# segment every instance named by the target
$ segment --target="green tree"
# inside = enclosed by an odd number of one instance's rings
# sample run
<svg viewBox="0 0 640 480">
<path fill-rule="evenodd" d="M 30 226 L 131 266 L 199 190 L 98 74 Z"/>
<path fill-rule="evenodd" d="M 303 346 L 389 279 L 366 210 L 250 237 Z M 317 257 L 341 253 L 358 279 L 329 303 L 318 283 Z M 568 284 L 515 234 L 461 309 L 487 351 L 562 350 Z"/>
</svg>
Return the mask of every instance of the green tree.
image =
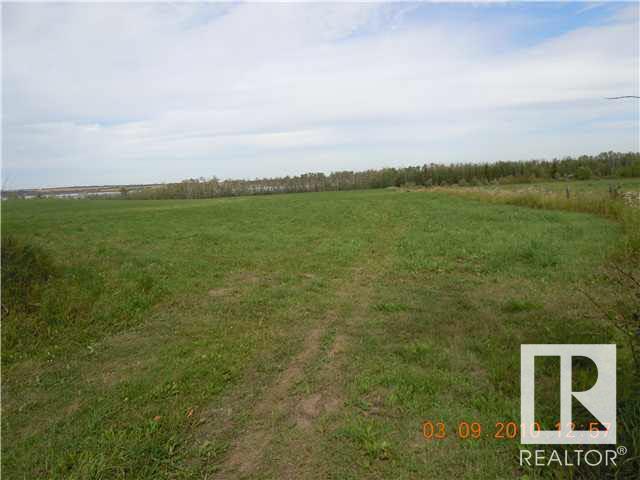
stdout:
<svg viewBox="0 0 640 480">
<path fill-rule="evenodd" d="M 579 180 L 589 180 L 592 176 L 592 172 L 590 168 L 585 166 L 582 166 L 577 169 L 576 174 L 576 178 Z"/>
</svg>

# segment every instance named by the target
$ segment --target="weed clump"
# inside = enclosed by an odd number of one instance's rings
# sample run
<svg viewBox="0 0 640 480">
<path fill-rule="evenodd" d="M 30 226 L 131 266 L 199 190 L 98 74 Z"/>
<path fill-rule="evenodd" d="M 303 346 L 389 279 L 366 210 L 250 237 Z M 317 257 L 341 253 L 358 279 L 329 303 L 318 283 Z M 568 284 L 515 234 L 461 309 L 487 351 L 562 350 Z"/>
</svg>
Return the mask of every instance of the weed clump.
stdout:
<svg viewBox="0 0 640 480">
<path fill-rule="evenodd" d="M 39 300 L 43 290 L 48 281 L 58 273 L 49 254 L 40 247 L 12 236 L 4 236 L 1 242 L 1 276 L 2 308 L 4 313 L 14 310 L 25 311 L 30 311 L 39 306 Z"/>
<path fill-rule="evenodd" d="M 511 299 L 504 304 L 501 309 L 503 313 L 516 313 L 527 312 L 540 309 L 542 307 L 535 303 L 531 302 L 527 300 Z"/>
</svg>

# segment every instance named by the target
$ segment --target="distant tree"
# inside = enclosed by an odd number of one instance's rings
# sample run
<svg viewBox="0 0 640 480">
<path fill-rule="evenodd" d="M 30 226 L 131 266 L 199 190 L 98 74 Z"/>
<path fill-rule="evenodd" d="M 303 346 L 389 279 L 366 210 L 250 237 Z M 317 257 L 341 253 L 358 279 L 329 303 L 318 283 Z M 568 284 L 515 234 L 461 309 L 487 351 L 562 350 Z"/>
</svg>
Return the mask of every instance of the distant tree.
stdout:
<svg viewBox="0 0 640 480">
<path fill-rule="evenodd" d="M 579 180 L 589 180 L 592 176 L 592 171 L 589 167 L 585 166 L 580 166 L 576 171 L 576 178 Z"/>
<path fill-rule="evenodd" d="M 574 178 L 585 180 L 594 177 L 640 177 L 640 153 L 635 152 L 621 153 L 609 151 L 595 156 L 584 155 L 577 158 L 568 157 L 550 160 L 511 161 L 479 164 L 469 163 L 446 165 L 431 163 L 420 166 L 374 169 L 359 172 L 347 171 L 337 171 L 329 173 L 306 173 L 302 175 L 248 180 L 234 179 L 220 180 L 215 177 L 188 179 L 178 183 L 166 184 L 157 187 L 127 191 L 126 199 L 210 198 L 226 196 L 319 191 L 361 189 L 406 185 L 436 186 L 441 185 L 471 185 L 519 183 L 546 180 L 568 180 Z"/>
</svg>

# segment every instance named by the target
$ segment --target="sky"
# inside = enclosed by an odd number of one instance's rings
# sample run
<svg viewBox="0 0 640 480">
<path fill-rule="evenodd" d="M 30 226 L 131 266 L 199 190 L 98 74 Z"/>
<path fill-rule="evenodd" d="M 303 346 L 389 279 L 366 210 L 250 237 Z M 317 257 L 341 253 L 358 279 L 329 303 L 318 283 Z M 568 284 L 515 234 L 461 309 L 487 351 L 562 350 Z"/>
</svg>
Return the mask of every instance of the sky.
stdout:
<svg viewBox="0 0 640 480">
<path fill-rule="evenodd" d="M 2 3 L 2 187 L 6 188 L 170 182 L 193 177 L 252 178 L 435 163 L 488 162 L 640 150 L 640 100 L 610 100 L 603 97 L 640 94 L 640 3 L 535 2 L 417 3 L 70 3 L 66 4 Z"/>
</svg>

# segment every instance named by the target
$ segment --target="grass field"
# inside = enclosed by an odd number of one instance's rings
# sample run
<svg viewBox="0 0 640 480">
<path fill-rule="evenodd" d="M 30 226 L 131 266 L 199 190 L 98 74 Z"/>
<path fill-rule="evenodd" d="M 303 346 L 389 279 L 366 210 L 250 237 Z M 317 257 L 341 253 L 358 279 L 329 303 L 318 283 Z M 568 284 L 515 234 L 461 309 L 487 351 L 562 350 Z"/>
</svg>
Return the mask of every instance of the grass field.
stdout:
<svg viewBox="0 0 640 480">
<path fill-rule="evenodd" d="M 528 478 L 555 474 L 549 468 L 522 470 L 518 465 L 518 439 L 494 439 L 495 423 L 519 420 L 519 356 L 521 343 L 622 343 L 615 330 L 577 289 L 588 285 L 609 302 L 607 286 L 598 283 L 598 272 L 622 237 L 618 224 L 592 215 L 483 203 L 436 192 L 375 191 L 281 195 L 192 201 L 40 200 L 2 202 L 2 232 L 38 247 L 51 256 L 53 275 L 35 288 L 24 310 L 3 312 L 2 353 L 3 375 L 2 478 Z M 630 399 L 629 352 L 619 347 L 618 398 Z M 421 422 L 444 421 L 450 434 L 444 440 L 425 440 Z M 482 424 L 481 439 L 457 439 L 454 428 L 462 421 Z M 619 436 L 638 442 L 638 426 L 622 425 Z M 558 411 L 551 383 L 543 392 L 550 412 Z"/>
</svg>

